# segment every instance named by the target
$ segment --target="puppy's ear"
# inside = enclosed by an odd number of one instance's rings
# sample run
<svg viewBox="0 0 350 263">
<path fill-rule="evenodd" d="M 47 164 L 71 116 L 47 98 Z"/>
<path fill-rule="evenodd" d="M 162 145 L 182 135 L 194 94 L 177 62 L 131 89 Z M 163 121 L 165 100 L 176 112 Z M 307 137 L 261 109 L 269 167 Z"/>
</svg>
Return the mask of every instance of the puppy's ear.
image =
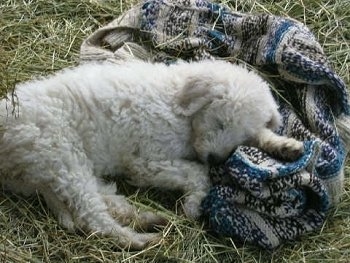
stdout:
<svg viewBox="0 0 350 263">
<path fill-rule="evenodd" d="M 223 92 L 224 86 L 219 84 L 214 83 L 210 80 L 206 79 L 202 79 L 190 78 L 184 86 L 182 90 L 177 94 L 175 100 L 174 110 L 177 114 L 181 114 L 185 116 L 190 116 L 192 115 L 210 103 L 215 99 L 223 98 Z"/>
</svg>

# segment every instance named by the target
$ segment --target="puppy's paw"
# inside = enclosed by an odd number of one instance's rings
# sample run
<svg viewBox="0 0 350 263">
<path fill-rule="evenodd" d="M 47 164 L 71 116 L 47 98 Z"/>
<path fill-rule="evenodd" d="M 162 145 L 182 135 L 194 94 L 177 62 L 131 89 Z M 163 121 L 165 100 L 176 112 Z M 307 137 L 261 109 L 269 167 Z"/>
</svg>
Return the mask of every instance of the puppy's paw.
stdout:
<svg viewBox="0 0 350 263">
<path fill-rule="evenodd" d="M 136 216 L 135 223 L 135 227 L 144 231 L 151 231 L 155 230 L 158 226 L 165 226 L 168 222 L 169 221 L 165 218 L 155 213 L 147 211 L 143 212 L 139 212 Z"/>
<path fill-rule="evenodd" d="M 71 215 L 69 212 L 64 210 L 65 211 L 60 211 L 56 213 L 58 223 L 63 227 L 67 229 L 70 232 L 74 232 L 75 230 L 75 224 Z"/>
<path fill-rule="evenodd" d="M 108 210 L 107 210 L 110 215 L 120 223 L 120 224 L 125 226 L 131 224 L 136 212 L 136 209 L 128 203 L 124 196 L 118 195 L 104 195 L 103 197 L 104 201 L 107 206 Z"/>
<path fill-rule="evenodd" d="M 278 153 L 283 159 L 291 161 L 295 160 L 300 157 L 303 153 L 304 151 L 304 147 L 303 143 L 292 138 L 286 138 L 284 142 L 282 143 Z"/>
<path fill-rule="evenodd" d="M 200 217 L 201 213 L 201 202 L 204 197 L 204 195 L 199 197 L 196 195 L 191 195 L 186 198 L 184 203 L 183 206 L 184 212 L 187 217 L 191 219 L 197 219 Z"/>
<path fill-rule="evenodd" d="M 162 226 L 166 225 L 168 221 L 163 217 L 155 213 L 148 211 L 141 211 L 139 212 L 137 208 L 129 203 L 124 196 L 118 195 L 104 195 L 103 197 L 108 209 L 109 214 L 121 224 L 125 226 L 128 225 L 132 225 L 136 228 L 141 230 L 146 231 L 154 230 L 156 226 Z"/>
<path fill-rule="evenodd" d="M 118 239 L 118 244 L 121 248 L 125 249 L 136 250 L 141 250 L 149 246 L 155 245 L 161 241 L 162 237 L 160 234 L 148 233 L 135 233 L 131 236 Z"/>
</svg>

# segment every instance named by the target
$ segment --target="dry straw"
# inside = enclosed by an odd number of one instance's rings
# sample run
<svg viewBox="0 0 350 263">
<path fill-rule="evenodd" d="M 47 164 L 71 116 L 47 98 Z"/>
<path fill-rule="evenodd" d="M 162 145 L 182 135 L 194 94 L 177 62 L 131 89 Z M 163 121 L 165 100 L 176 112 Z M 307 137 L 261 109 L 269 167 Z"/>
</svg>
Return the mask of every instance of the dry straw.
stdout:
<svg viewBox="0 0 350 263">
<path fill-rule="evenodd" d="M 26 198 L 8 193 L 0 192 L 0 262 L 223 262 L 349 262 L 350 250 L 350 186 L 347 178 L 342 202 L 330 212 L 326 222 L 320 231 L 302 237 L 295 242 L 286 243 L 275 251 L 262 251 L 249 245 L 237 246 L 229 239 L 216 238 L 204 232 L 202 226 L 198 223 L 187 220 L 176 212 L 176 201 L 178 196 L 174 195 L 172 202 L 168 202 L 162 193 L 155 191 L 142 192 L 130 196 L 131 200 L 141 207 L 145 206 L 159 209 L 170 222 L 163 230 L 164 238 L 161 243 L 140 252 L 127 252 L 116 249 L 113 238 L 101 238 L 94 236 L 87 236 L 82 233 L 68 233 L 57 224 L 51 213 L 38 196 Z M 13 89 L 15 83 L 26 80 L 34 76 L 43 75 L 77 63 L 80 43 L 94 30 L 110 21 L 137 1 L 122 1 L 72 0 L 68 1 L 54 0 L 1 0 L 0 5 L 0 93 L 2 97 Z M 263 12 L 292 17 L 307 24 L 317 36 L 337 73 L 349 84 L 350 80 L 350 0 L 232 0 L 223 2 L 238 11 L 249 12 Z M 350 174 L 349 165 L 346 169 L 346 176 Z M 126 186 L 125 192 L 133 193 Z"/>
</svg>

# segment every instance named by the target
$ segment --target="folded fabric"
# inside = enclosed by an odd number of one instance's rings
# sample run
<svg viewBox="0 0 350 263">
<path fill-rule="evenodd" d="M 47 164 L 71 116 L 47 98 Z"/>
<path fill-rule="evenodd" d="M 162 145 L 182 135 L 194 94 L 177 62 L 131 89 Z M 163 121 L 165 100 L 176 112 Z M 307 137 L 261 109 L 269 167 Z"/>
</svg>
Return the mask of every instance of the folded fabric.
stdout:
<svg viewBox="0 0 350 263">
<path fill-rule="evenodd" d="M 331 68 L 320 45 L 307 27 L 293 19 L 265 14 L 251 14 L 235 12 L 224 6 L 203 0 L 148 0 L 134 7 L 106 26 L 99 29 L 87 38 L 81 46 L 81 61 L 100 60 L 113 60 L 142 59 L 171 63 L 177 60 L 225 59 L 237 63 L 248 64 L 270 83 L 278 101 L 283 119 L 283 126 L 275 132 L 304 141 L 305 153 L 302 157 L 294 162 L 287 162 L 271 157 L 257 148 L 242 146 L 220 167 L 213 167 L 210 174 L 214 185 L 203 202 L 203 217 L 212 232 L 241 241 L 259 245 L 265 248 L 274 248 L 286 240 L 291 240 L 302 234 L 319 229 L 330 206 L 338 201 L 342 191 L 343 175 L 343 168 L 350 140 L 350 111 L 346 85 Z"/>
</svg>

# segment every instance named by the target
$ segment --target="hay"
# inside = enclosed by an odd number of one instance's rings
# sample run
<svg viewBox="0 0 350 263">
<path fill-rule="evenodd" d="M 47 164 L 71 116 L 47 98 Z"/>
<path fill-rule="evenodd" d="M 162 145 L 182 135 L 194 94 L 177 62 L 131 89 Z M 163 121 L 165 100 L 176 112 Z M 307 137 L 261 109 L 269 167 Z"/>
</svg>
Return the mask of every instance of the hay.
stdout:
<svg viewBox="0 0 350 263">
<path fill-rule="evenodd" d="M 170 203 L 157 190 L 132 195 L 130 199 L 141 207 L 148 206 L 159 209 L 171 222 L 162 230 L 164 238 L 161 243 L 140 252 L 117 251 L 113 238 L 102 238 L 75 233 L 68 233 L 59 226 L 51 213 L 39 197 L 24 198 L 7 193 L 0 193 L 0 262 L 335 262 L 347 262 L 350 254 L 350 183 L 346 177 L 344 196 L 342 202 L 330 213 L 322 229 L 318 232 L 301 237 L 298 241 L 285 244 L 274 252 L 264 251 L 248 245 L 238 247 L 229 239 L 216 238 L 205 232 L 199 223 L 190 221 L 177 214 L 175 202 L 178 196 L 174 194 Z M 83 39 L 100 26 L 106 23 L 138 1 L 122 1 L 72 0 L 68 1 L 52 0 L 1 0 L 0 8 L 0 97 L 14 88 L 15 83 L 26 80 L 34 76 L 47 74 L 64 67 L 75 65 L 78 59 L 79 46 Z M 346 0 L 281 0 L 277 1 L 267 0 L 236 0 L 234 1 L 223 1 L 235 10 L 247 12 L 263 12 L 292 17 L 307 24 L 314 32 L 323 46 L 337 72 L 349 85 L 350 57 L 350 1 Z M 346 167 L 346 175 L 350 174 L 350 166 Z M 134 192 L 126 187 L 125 191 Z M 161 205 L 154 200 L 160 200 Z"/>
</svg>

